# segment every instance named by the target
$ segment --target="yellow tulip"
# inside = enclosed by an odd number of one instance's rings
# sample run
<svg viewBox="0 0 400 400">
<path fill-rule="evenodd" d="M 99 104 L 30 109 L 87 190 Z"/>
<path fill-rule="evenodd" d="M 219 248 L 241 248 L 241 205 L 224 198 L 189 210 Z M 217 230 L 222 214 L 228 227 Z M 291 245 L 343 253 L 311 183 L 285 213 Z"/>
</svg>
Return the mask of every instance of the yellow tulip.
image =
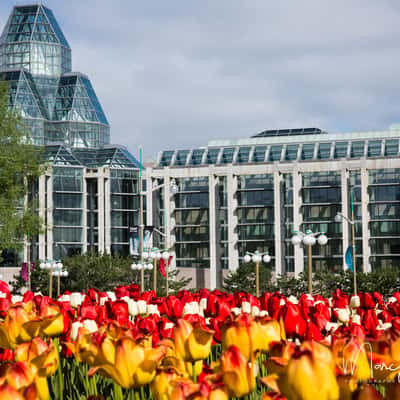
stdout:
<svg viewBox="0 0 400 400">
<path fill-rule="evenodd" d="M 198 324 L 193 325 L 189 322 L 183 319 L 179 319 L 174 327 L 173 332 L 176 356 L 184 361 L 191 362 L 202 360 L 208 357 L 211 350 L 211 348 L 214 331 L 204 328 Z"/>
<path fill-rule="evenodd" d="M 93 367 L 89 372 L 91 375 L 98 371 L 107 376 L 113 379 L 121 386 L 125 388 L 137 388 L 149 384 L 153 379 L 156 373 L 156 369 L 160 362 L 166 351 L 163 347 L 154 348 L 146 348 L 137 344 L 130 336 L 124 336 L 115 342 L 115 349 L 113 350 L 114 358 L 110 357 L 104 362 L 103 357 L 99 358 L 93 357 L 92 365 Z M 114 342 L 110 341 L 110 344 Z"/>
<path fill-rule="evenodd" d="M 5 400 L 24 400 L 26 396 L 24 396 L 11 386 L 7 384 L 2 384 L 4 385 L 0 385 L 0 399 Z"/>
<path fill-rule="evenodd" d="M 334 400 L 339 399 L 339 388 L 336 379 L 335 373 L 330 362 L 324 362 L 320 359 L 315 354 L 308 350 L 300 350 L 298 354 L 294 354 L 287 364 L 287 371 L 278 382 L 279 387 L 281 391 L 288 399 L 295 400 L 312 400 L 316 399 L 323 400 Z"/>
<path fill-rule="evenodd" d="M 279 342 L 284 337 L 284 333 L 281 329 L 280 324 L 275 320 L 268 318 L 260 318 L 254 319 L 246 313 L 240 315 L 234 320 L 227 324 L 222 330 L 222 337 L 221 341 L 223 350 L 228 349 L 231 345 L 237 346 L 246 357 L 250 361 L 253 356 L 257 356 L 258 352 L 268 352 L 272 342 Z"/>
<path fill-rule="evenodd" d="M 223 352 L 220 358 L 220 371 L 222 374 L 222 380 L 228 390 L 229 395 L 233 397 L 241 397 L 250 393 L 255 389 L 256 383 L 255 376 L 256 374 L 254 362 L 249 362 L 245 356 L 237 346 L 231 346 L 224 352 Z"/>
<path fill-rule="evenodd" d="M 370 367 L 370 363 L 362 340 L 357 337 L 352 337 L 350 338 L 338 338 L 333 344 L 332 351 L 336 360 L 336 364 L 342 375 L 347 375 L 357 380 L 366 381 L 373 378 Z"/>
<path fill-rule="evenodd" d="M 60 336 L 64 330 L 64 318 L 59 307 L 53 304 L 47 304 L 42 307 L 39 317 L 41 318 L 40 328 L 42 335 L 50 337 Z"/>
<path fill-rule="evenodd" d="M 38 370 L 39 375 L 43 377 L 53 376 L 57 370 L 59 361 L 59 355 L 55 346 L 51 340 L 47 343 L 37 336 L 30 342 L 24 343 L 18 346 L 15 351 L 15 361 L 26 361 L 35 365 Z"/>
</svg>

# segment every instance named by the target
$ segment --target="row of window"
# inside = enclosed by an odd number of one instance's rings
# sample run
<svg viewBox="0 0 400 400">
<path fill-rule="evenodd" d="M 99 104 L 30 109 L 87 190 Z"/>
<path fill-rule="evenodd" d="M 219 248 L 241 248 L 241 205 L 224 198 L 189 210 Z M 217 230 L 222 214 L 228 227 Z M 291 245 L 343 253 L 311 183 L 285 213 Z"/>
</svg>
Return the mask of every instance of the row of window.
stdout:
<svg viewBox="0 0 400 400">
<path fill-rule="evenodd" d="M 175 150 L 162 152 L 158 166 L 190 166 L 216 164 L 222 165 L 234 163 L 238 164 L 249 163 L 258 163 L 279 161 L 283 162 L 296 161 L 325 160 L 334 159 L 351 158 L 391 156 L 397 156 L 399 153 L 399 139 L 390 139 L 382 140 L 377 140 L 341 141 L 321 143 L 288 144 L 264 145 L 199 149 L 189 150 Z"/>
</svg>

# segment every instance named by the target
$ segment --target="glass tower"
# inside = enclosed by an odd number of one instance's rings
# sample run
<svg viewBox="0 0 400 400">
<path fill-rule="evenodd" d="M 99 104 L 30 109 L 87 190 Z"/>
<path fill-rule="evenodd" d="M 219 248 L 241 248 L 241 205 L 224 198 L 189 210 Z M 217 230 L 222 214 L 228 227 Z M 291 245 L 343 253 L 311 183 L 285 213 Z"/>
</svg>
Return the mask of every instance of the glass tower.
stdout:
<svg viewBox="0 0 400 400">
<path fill-rule="evenodd" d="M 10 82 L 10 106 L 20 111 L 25 123 L 30 130 L 33 143 L 39 145 L 46 145 L 56 141 L 75 148 L 98 148 L 110 143 L 110 127 L 89 78 L 85 74 L 71 72 L 71 49 L 51 10 L 41 4 L 25 6 L 15 6 L 0 37 L 0 80 Z"/>
</svg>

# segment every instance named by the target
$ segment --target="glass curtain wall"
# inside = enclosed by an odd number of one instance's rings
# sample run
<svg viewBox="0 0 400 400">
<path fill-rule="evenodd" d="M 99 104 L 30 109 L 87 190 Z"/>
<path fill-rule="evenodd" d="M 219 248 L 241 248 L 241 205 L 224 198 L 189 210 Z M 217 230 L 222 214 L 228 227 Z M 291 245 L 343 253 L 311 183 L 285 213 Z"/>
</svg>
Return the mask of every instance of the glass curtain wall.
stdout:
<svg viewBox="0 0 400 400">
<path fill-rule="evenodd" d="M 175 247 L 177 267 L 209 268 L 210 263 L 209 244 L 209 184 L 208 177 L 200 177 L 198 178 L 185 178 L 177 179 L 176 182 L 179 188 L 179 192 L 174 196 L 175 206 L 175 236 L 176 242 Z"/>
<path fill-rule="evenodd" d="M 400 263 L 400 169 L 378 169 L 369 171 L 369 195 L 370 199 L 369 203 L 370 223 L 371 268 L 374 270 L 390 267 L 398 267 Z"/>
<path fill-rule="evenodd" d="M 71 167 L 53 167 L 53 255 L 57 259 L 81 253 L 83 249 L 83 180 L 83 168 Z"/>
<path fill-rule="evenodd" d="M 273 174 L 260 174 L 258 175 L 243 175 L 238 178 L 238 190 L 237 194 L 238 202 L 238 242 L 239 256 L 242 258 L 247 251 L 253 252 L 257 250 L 262 252 L 268 251 L 271 256 L 274 256 L 274 199 Z M 274 268 L 274 259 L 269 265 Z"/>
<path fill-rule="evenodd" d="M 111 189 L 111 253 L 125 256 L 129 255 L 129 228 L 135 225 L 139 225 L 139 204 L 138 181 L 139 176 L 137 170 L 119 169 L 110 169 Z M 146 220 L 146 204 L 144 195 L 143 208 L 143 216 L 145 222 Z M 143 191 L 145 189 L 143 184 Z"/>
<path fill-rule="evenodd" d="M 293 178 L 292 174 L 283 174 L 282 185 L 281 200 L 283 216 L 284 232 L 284 262 L 282 270 L 283 273 L 295 273 L 294 262 L 294 247 L 291 241 L 293 234 L 294 229 L 293 222 Z"/>
<path fill-rule="evenodd" d="M 316 244 L 312 247 L 313 261 L 313 266 L 314 270 L 320 270 L 327 269 L 331 271 L 341 271 L 343 263 L 342 234 L 341 223 L 336 223 L 334 220 L 336 213 L 341 210 L 341 176 L 340 171 L 330 171 L 326 172 L 314 172 L 302 174 L 302 197 L 303 195 L 302 209 L 303 221 L 301 229 L 304 232 L 309 229 L 313 232 L 323 232 L 327 235 L 329 240 L 327 245 L 323 246 Z M 307 261 L 307 252 L 305 252 L 305 264 Z"/>
</svg>

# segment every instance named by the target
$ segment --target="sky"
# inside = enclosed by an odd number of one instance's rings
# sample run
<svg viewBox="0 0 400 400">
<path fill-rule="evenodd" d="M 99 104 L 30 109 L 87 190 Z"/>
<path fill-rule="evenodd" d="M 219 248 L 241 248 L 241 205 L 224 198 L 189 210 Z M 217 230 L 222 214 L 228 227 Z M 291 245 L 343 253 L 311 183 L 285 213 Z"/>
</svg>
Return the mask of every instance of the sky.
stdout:
<svg viewBox="0 0 400 400">
<path fill-rule="evenodd" d="M 73 70 L 85 73 L 89 76 L 111 125 L 111 143 L 125 145 L 135 156 L 142 145 L 145 160 L 155 159 L 160 150 L 202 147 L 211 139 L 230 139 L 248 137 L 266 129 L 316 127 L 333 132 L 379 130 L 400 122 L 400 27 L 400 2 L 396 0 L 338 0 L 332 1 L 310 0 L 283 0 L 277 1 L 255 0 L 157 0 L 49 0 L 41 2 L 52 9 L 72 49 Z M 3 27 L 14 4 L 30 4 L 29 0 L 23 1 L 0 0 L 0 26 Z"/>
</svg>

